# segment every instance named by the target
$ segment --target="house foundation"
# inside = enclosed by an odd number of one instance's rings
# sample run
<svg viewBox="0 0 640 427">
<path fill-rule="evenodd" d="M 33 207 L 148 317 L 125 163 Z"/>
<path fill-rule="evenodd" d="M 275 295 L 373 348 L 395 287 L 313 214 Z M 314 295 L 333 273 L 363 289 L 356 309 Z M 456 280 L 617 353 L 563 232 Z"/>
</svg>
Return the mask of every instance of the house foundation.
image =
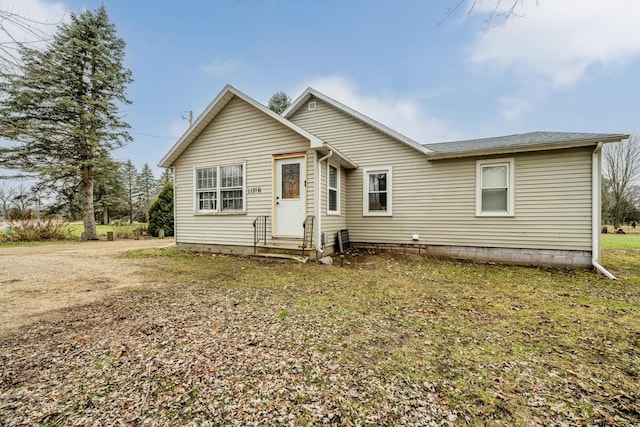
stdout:
<svg viewBox="0 0 640 427">
<path fill-rule="evenodd" d="M 351 242 L 352 247 L 370 249 L 383 250 L 439 256 L 456 259 L 461 259 L 485 262 L 493 262 L 506 264 L 580 268 L 591 268 L 592 264 L 592 251 L 541 249 L 511 248 L 477 247 L 442 245 L 410 244 L 378 244 Z"/>
</svg>

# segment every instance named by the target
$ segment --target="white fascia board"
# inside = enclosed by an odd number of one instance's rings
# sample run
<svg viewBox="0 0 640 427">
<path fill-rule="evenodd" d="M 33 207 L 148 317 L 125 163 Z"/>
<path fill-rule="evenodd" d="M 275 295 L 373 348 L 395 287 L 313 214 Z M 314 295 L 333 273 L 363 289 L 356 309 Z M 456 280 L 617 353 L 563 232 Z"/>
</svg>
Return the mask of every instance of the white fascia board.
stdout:
<svg viewBox="0 0 640 427">
<path fill-rule="evenodd" d="M 238 97 L 300 135 L 309 140 L 312 148 L 321 146 L 325 143 L 315 136 L 281 116 L 272 111 L 265 106 L 230 85 L 226 85 L 216 97 L 198 117 L 194 123 L 159 162 L 158 166 L 166 168 L 172 166 L 175 161 L 216 116 L 229 101 L 232 97 L 231 95 Z"/>
<path fill-rule="evenodd" d="M 171 167 L 173 163 L 195 138 L 218 113 L 213 111 L 217 108 L 220 110 L 229 100 L 223 101 L 226 95 L 230 92 L 232 92 L 233 87 L 227 84 L 201 114 L 197 117 L 195 121 L 172 147 L 169 151 L 160 161 L 158 166 L 166 168 Z"/>
<path fill-rule="evenodd" d="M 454 152 L 445 152 L 443 153 L 433 152 L 426 157 L 430 160 L 441 160 L 457 158 L 495 155 L 510 154 L 537 151 L 541 151 L 563 149 L 576 148 L 596 145 L 599 142 L 617 142 L 620 140 L 597 141 L 592 140 L 586 141 L 571 141 L 563 143 L 553 143 L 530 145 L 503 147 L 492 149 L 482 149 Z"/>
</svg>

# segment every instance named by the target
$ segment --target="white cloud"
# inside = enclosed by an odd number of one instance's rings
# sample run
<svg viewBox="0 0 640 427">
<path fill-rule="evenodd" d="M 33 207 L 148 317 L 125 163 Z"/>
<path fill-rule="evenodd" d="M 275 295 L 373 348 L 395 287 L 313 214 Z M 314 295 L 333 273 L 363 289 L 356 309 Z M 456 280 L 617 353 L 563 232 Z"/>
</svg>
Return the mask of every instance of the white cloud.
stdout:
<svg viewBox="0 0 640 427">
<path fill-rule="evenodd" d="M 232 59 L 225 60 L 221 59 L 215 59 L 207 63 L 201 65 L 201 69 L 204 73 L 209 75 L 224 76 L 230 75 L 242 69 L 246 68 L 246 64 L 242 60 Z"/>
<path fill-rule="evenodd" d="M 451 130 L 445 121 L 430 116 L 422 110 L 418 100 L 410 97 L 393 95 L 394 94 L 377 95 L 366 93 L 359 89 L 355 83 L 345 77 L 334 75 L 312 78 L 306 82 L 294 92 L 294 97 L 303 92 L 307 87 L 311 87 L 357 111 L 377 121 L 386 126 L 411 138 L 420 143 L 438 142 L 454 139 L 460 136 Z"/>
<path fill-rule="evenodd" d="M 6 19 L 6 16 L 1 16 L 3 31 L 0 31 L 0 43 L 6 46 L 6 43 L 10 43 L 12 39 L 21 42 L 35 42 L 43 38 L 49 38 L 55 34 L 58 28 L 58 24 L 69 19 L 68 8 L 63 2 L 50 2 L 39 0 L 0 0 L 0 10 L 18 16 L 19 23 L 28 24 L 33 30 L 28 30 L 20 26 L 13 23 L 11 19 Z M 24 17 L 24 21 L 19 19 Z"/>
<path fill-rule="evenodd" d="M 632 0 L 542 0 L 523 2 L 517 12 L 521 17 L 515 16 L 508 19 L 504 25 L 488 28 L 479 33 L 472 47 L 469 57 L 470 62 L 489 73 L 500 75 L 505 72 L 515 72 L 519 77 L 541 79 L 557 88 L 572 86 L 584 77 L 590 67 L 595 65 L 618 66 L 640 56 L 640 34 L 637 29 L 640 18 L 640 1 Z M 485 0 L 477 4 L 473 13 L 488 15 L 494 10 L 495 2 Z M 511 0 L 501 2 L 501 8 L 511 4 Z"/>
<path fill-rule="evenodd" d="M 508 120 L 516 120 L 522 118 L 531 108 L 531 103 L 529 100 L 522 97 L 512 96 L 503 96 L 498 99 L 499 104 L 501 105 L 503 117 Z"/>
</svg>

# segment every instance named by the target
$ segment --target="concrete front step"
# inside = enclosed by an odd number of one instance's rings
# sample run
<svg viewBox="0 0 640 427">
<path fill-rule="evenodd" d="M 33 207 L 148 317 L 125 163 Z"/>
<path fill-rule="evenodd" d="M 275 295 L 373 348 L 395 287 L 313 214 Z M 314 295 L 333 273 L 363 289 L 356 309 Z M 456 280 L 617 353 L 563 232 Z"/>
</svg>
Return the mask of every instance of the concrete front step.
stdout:
<svg viewBox="0 0 640 427">
<path fill-rule="evenodd" d="M 270 241 L 268 245 L 261 245 L 257 246 L 257 250 L 258 254 L 268 253 L 271 254 L 277 254 L 297 256 L 310 258 L 315 259 L 316 253 L 315 248 L 305 248 L 303 252 L 301 246 L 286 245 L 282 244 L 274 245 Z"/>
<path fill-rule="evenodd" d="M 301 248 L 303 243 L 303 239 L 293 238 L 273 238 L 268 240 L 266 246 L 270 246 L 281 247 L 281 246 L 288 247 L 296 247 Z"/>
<path fill-rule="evenodd" d="M 262 253 L 251 254 L 252 257 L 264 258 L 277 259 L 288 260 L 292 260 L 297 261 L 302 263 L 306 263 L 310 258 L 306 256 L 295 255 L 291 254 L 280 253 L 260 252 Z"/>
</svg>

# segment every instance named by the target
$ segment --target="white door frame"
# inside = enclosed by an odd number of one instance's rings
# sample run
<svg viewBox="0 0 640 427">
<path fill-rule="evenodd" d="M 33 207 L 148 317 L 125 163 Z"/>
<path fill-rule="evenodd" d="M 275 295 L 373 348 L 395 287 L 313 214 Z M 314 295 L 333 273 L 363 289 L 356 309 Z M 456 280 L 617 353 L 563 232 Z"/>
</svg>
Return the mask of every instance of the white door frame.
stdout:
<svg viewBox="0 0 640 427">
<path fill-rule="evenodd" d="M 306 163 L 306 153 L 291 153 L 289 154 L 273 156 L 273 182 L 272 221 L 272 235 L 275 237 L 285 237 L 302 238 L 304 233 L 303 222 L 306 216 L 306 186 L 307 178 Z M 299 188 L 299 197 L 294 199 L 284 199 L 282 192 L 283 188 L 282 181 L 282 165 L 299 164 L 300 168 L 298 188 Z"/>
</svg>

